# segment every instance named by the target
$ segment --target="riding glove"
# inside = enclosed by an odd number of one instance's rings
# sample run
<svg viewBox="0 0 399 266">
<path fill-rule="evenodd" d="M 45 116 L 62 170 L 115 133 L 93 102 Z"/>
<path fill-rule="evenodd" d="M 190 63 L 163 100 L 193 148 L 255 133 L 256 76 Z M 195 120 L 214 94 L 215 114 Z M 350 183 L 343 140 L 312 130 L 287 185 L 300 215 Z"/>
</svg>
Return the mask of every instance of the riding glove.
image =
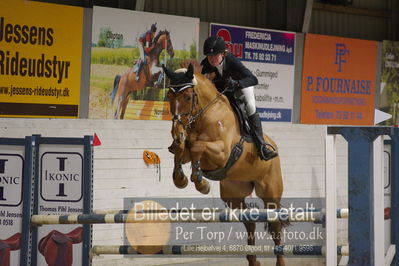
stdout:
<svg viewBox="0 0 399 266">
<path fill-rule="evenodd" d="M 229 78 L 226 82 L 225 89 L 226 87 L 226 91 L 230 91 L 233 92 L 238 88 L 240 88 L 240 84 L 239 82 L 235 80 L 230 77 Z"/>
</svg>

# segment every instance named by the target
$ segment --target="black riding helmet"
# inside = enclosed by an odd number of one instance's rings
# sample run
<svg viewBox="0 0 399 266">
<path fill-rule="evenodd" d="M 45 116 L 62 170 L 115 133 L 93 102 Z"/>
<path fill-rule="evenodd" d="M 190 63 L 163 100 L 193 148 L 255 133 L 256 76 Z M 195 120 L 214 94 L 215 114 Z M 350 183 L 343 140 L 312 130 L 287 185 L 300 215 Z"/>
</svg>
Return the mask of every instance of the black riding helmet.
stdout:
<svg viewBox="0 0 399 266">
<path fill-rule="evenodd" d="M 203 50 L 204 55 L 208 56 L 209 55 L 215 55 L 219 53 L 223 53 L 226 49 L 226 45 L 225 42 L 222 37 L 218 36 L 211 36 L 207 38 L 204 43 Z"/>
<path fill-rule="evenodd" d="M 151 30 L 152 32 L 156 32 L 157 29 L 156 24 L 158 23 L 155 23 L 151 25 Z"/>
</svg>

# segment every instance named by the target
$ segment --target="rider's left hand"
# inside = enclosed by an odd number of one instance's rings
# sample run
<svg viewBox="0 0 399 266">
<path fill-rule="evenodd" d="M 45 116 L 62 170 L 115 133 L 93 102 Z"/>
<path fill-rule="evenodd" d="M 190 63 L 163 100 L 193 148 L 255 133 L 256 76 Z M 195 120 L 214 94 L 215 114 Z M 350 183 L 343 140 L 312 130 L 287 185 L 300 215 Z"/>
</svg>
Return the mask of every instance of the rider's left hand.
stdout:
<svg viewBox="0 0 399 266">
<path fill-rule="evenodd" d="M 225 86 L 227 90 L 227 91 L 231 91 L 234 92 L 237 88 L 241 87 L 240 86 L 239 82 L 235 80 L 230 77 L 227 81 Z"/>
</svg>

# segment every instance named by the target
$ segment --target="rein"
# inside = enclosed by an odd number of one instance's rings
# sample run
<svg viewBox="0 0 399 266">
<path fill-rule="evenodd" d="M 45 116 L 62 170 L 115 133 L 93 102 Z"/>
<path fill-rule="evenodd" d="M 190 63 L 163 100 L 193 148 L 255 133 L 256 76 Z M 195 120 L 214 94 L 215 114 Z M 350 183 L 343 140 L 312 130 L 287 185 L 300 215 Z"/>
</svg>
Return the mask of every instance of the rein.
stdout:
<svg viewBox="0 0 399 266">
<path fill-rule="evenodd" d="M 203 108 L 201 108 L 197 114 L 193 115 L 192 114 L 196 104 L 197 95 L 194 91 L 191 109 L 189 112 L 178 114 L 173 115 L 172 120 L 172 122 L 178 122 L 183 125 L 184 129 L 187 130 L 187 128 L 191 128 L 191 125 L 213 104 L 214 104 L 219 97 L 222 96 L 225 90 L 221 92 L 218 92 L 217 96 L 211 101 Z M 188 123 L 185 125 L 181 119 L 182 116 L 189 116 L 188 119 Z"/>
</svg>

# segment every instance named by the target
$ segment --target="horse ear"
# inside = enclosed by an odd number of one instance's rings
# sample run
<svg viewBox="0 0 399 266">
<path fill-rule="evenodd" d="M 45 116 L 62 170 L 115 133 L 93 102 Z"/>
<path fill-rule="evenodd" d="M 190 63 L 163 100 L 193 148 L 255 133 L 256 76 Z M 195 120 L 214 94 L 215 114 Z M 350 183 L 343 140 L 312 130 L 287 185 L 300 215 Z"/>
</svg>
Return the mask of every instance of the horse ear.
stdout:
<svg viewBox="0 0 399 266">
<path fill-rule="evenodd" d="M 190 63 L 187 69 L 186 76 L 188 78 L 191 80 L 192 80 L 194 76 L 193 75 L 193 65 Z"/>
<path fill-rule="evenodd" d="M 162 67 L 167 77 L 170 78 L 172 74 L 172 72 L 163 64 L 162 63 Z"/>
</svg>

